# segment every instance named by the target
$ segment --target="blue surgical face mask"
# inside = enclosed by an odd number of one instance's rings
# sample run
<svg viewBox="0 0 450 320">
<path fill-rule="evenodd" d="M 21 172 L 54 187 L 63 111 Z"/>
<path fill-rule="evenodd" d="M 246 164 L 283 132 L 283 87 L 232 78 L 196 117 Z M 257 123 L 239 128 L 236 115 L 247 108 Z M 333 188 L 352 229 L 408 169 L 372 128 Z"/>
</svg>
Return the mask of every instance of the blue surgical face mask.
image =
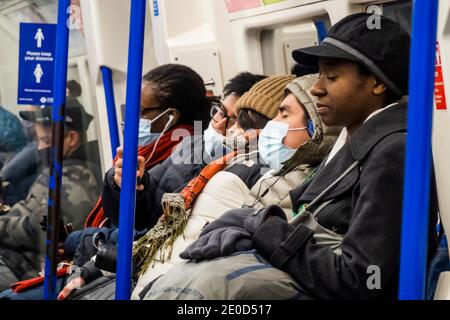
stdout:
<svg viewBox="0 0 450 320">
<path fill-rule="evenodd" d="M 278 172 L 283 167 L 283 163 L 290 159 L 295 154 L 296 150 L 288 147 L 282 143 L 289 130 L 290 131 L 307 130 L 307 127 L 289 129 L 289 124 L 272 120 L 268 122 L 260 134 L 258 142 L 258 147 L 259 153 L 263 161 L 273 169 Z"/>
<path fill-rule="evenodd" d="M 139 125 L 138 144 L 141 147 L 148 145 L 154 142 L 158 139 L 160 133 L 152 133 L 151 130 L 151 125 L 152 121 L 147 119 L 140 119 Z"/>
<path fill-rule="evenodd" d="M 225 137 L 212 127 L 211 123 L 206 131 L 205 129 L 203 134 L 204 140 L 204 147 L 207 154 L 213 158 L 220 157 L 218 156 L 222 156 L 227 152 L 225 151 L 224 150 L 224 145 Z"/>
<path fill-rule="evenodd" d="M 139 124 L 138 145 L 142 147 L 150 144 L 153 143 L 160 137 L 161 133 L 155 133 L 151 132 L 151 128 L 152 124 L 162 116 L 170 110 L 168 109 L 167 109 L 156 117 L 154 119 L 150 120 L 141 118 Z"/>
</svg>

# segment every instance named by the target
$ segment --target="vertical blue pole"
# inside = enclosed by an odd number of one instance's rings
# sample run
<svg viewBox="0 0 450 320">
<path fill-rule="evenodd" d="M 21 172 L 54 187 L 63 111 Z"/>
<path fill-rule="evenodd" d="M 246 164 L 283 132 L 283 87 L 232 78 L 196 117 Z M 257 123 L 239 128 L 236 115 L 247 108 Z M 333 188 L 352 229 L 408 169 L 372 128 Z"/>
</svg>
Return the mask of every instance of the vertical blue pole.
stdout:
<svg viewBox="0 0 450 320">
<path fill-rule="evenodd" d="M 52 147 L 49 186 L 48 211 L 48 222 L 45 263 L 44 288 L 44 297 L 47 301 L 56 299 L 56 278 L 57 256 L 57 247 L 59 230 L 61 186 L 62 180 L 64 124 L 65 113 L 68 54 L 69 30 L 67 24 L 69 18 L 68 9 L 71 0 L 58 0 L 58 15 L 55 59 L 54 82 L 53 92 L 54 96 L 54 100 L 52 108 Z"/>
<path fill-rule="evenodd" d="M 124 133 L 124 143 L 123 164 L 122 185 L 120 199 L 119 224 L 119 234 L 117 268 L 116 295 L 116 300 L 128 300 L 131 294 L 132 250 L 136 189 L 136 182 L 138 139 L 138 131 L 140 108 L 141 84 L 143 60 L 143 50 L 145 26 L 145 18 L 146 0 L 131 0 L 130 30 L 128 63 L 125 121 L 126 125 L 126 129 Z"/>
<path fill-rule="evenodd" d="M 112 76 L 112 72 L 110 68 L 103 66 L 99 69 L 101 69 L 105 94 L 107 110 L 109 127 L 111 144 L 112 152 L 112 158 L 114 159 L 116 155 L 116 149 L 120 146 L 119 137 L 117 122 L 116 105 L 115 103 L 114 92 Z"/>
<path fill-rule="evenodd" d="M 408 128 L 403 203 L 403 212 L 399 290 L 399 299 L 406 300 L 424 299 L 427 259 L 427 253 L 429 214 L 429 195 L 432 142 L 433 93 L 434 83 L 435 59 L 438 4 L 438 0 L 415 0 L 413 7 L 413 18 L 409 86 Z"/>
<path fill-rule="evenodd" d="M 320 43 L 326 38 L 328 31 L 326 27 L 325 22 L 322 20 L 314 20 L 314 24 L 316 28 L 318 36 L 319 43 Z"/>
</svg>

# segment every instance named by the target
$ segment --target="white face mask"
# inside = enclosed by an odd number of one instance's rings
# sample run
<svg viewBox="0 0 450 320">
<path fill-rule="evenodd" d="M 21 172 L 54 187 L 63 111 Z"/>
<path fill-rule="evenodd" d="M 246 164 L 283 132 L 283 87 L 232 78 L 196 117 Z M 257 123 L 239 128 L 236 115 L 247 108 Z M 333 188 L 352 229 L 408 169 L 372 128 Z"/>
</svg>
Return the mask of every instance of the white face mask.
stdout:
<svg viewBox="0 0 450 320">
<path fill-rule="evenodd" d="M 208 127 L 208 129 L 204 131 L 203 135 L 204 139 L 204 147 L 207 154 L 213 158 L 219 157 L 225 155 L 226 151 L 224 149 L 224 145 L 225 137 L 212 127 L 211 123 Z"/>
<path fill-rule="evenodd" d="M 307 127 L 289 129 L 289 125 L 286 123 L 270 120 L 261 132 L 258 141 L 258 151 L 263 161 L 273 169 L 278 172 L 283 167 L 283 163 L 290 159 L 295 153 L 297 149 L 290 148 L 283 144 L 283 140 L 289 131 L 307 130 Z"/>
</svg>

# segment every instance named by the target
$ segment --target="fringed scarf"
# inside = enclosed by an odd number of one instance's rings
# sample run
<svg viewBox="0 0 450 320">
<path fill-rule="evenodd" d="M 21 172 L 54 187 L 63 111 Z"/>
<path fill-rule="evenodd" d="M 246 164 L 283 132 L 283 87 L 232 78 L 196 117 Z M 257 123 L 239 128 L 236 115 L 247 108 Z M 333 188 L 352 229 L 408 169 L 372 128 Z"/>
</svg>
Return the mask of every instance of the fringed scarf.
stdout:
<svg viewBox="0 0 450 320">
<path fill-rule="evenodd" d="M 192 179 L 180 193 L 168 193 L 164 194 L 162 200 L 163 214 L 159 219 L 156 225 L 134 244 L 133 249 L 133 256 L 138 263 L 139 276 L 153 263 L 157 252 L 160 250 L 159 260 L 163 262 L 171 257 L 174 242 L 178 236 L 182 234 L 189 218 L 193 202 L 203 189 L 211 178 L 217 173 L 221 171 L 236 154 L 236 152 L 231 152 L 225 156 L 209 164 L 201 170 L 198 176 Z"/>
<path fill-rule="evenodd" d="M 189 218 L 191 211 L 192 204 L 211 178 L 217 173 L 223 170 L 228 163 L 236 156 L 237 151 L 233 151 L 211 163 L 201 170 L 198 176 L 192 179 L 180 193 L 168 193 L 164 194 L 162 200 L 163 214 L 159 219 L 156 225 L 134 244 L 133 249 L 133 256 L 137 264 L 138 275 L 142 275 L 155 261 L 159 249 L 159 256 L 157 259 L 163 263 L 171 257 L 174 242 L 178 236 L 182 234 Z M 248 141 L 257 137 L 254 131 L 243 134 Z"/>
</svg>

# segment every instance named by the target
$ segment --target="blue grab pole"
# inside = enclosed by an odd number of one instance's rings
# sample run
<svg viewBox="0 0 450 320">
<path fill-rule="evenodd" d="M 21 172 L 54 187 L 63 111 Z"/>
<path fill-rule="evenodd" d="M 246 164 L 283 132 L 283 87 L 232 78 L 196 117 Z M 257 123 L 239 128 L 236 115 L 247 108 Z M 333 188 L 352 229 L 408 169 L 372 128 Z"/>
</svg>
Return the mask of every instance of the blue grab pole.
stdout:
<svg viewBox="0 0 450 320">
<path fill-rule="evenodd" d="M 316 28 L 318 36 L 319 43 L 321 43 L 326 37 L 328 33 L 328 31 L 324 21 L 322 20 L 314 20 L 314 24 Z"/>
<path fill-rule="evenodd" d="M 115 103 L 113 83 L 112 76 L 112 72 L 110 68 L 104 66 L 100 67 L 102 75 L 107 109 L 109 127 L 111 144 L 112 152 L 112 158 L 114 159 L 116 155 L 116 150 L 120 145 L 118 128 L 117 121 L 116 105 Z"/>
<path fill-rule="evenodd" d="M 408 128 L 403 203 L 403 210 L 399 288 L 399 300 L 412 300 L 425 299 L 425 281 L 426 277 L 429 209 L 429 196 L 432 142 L 433 93 L 435 64 L 435 56 L 437 25 L 438 0 L 415 0 L 413 7 L 413 18 L 409 86 Z"/>
<path fill-rule="evenodd" d="M 138 140 L 138 131 L 140 108 L 140 100 L 141 84 L 143 61 L 143 51 L 145 24 L 145 18 L 146 0 L 131 0 L 130 30 L 128 63 L 125 121 L 126 127 L 124 134 L 123 168 L 122 179 L 122 185 L 120 199 L 119 224 L 119 234 L 117 268 L 116 300 L 129 300 L 131 293 L 132 251 L 136 190 L 136 179 Z"/>
<path fill-rule="evenodd" d="M 71 0 L 58 0 L 58 15 L 55 59 L 54 82 L 53 92 L 54 96 L 54 100 L 52 108 L 52 145 L 49 186 L 48 211 L 48 221 L 45 263 L 44 288 L 44 298 L 47 300 L 56 300 L 56 285 L 57 249 L 59 229 L 61 188 L 62 181 L 63 151 L 64 127 L 68 58 L 69 30 L 67 26 L 67 22 L 69 18 L 68 9 Z"/>
</svg>

